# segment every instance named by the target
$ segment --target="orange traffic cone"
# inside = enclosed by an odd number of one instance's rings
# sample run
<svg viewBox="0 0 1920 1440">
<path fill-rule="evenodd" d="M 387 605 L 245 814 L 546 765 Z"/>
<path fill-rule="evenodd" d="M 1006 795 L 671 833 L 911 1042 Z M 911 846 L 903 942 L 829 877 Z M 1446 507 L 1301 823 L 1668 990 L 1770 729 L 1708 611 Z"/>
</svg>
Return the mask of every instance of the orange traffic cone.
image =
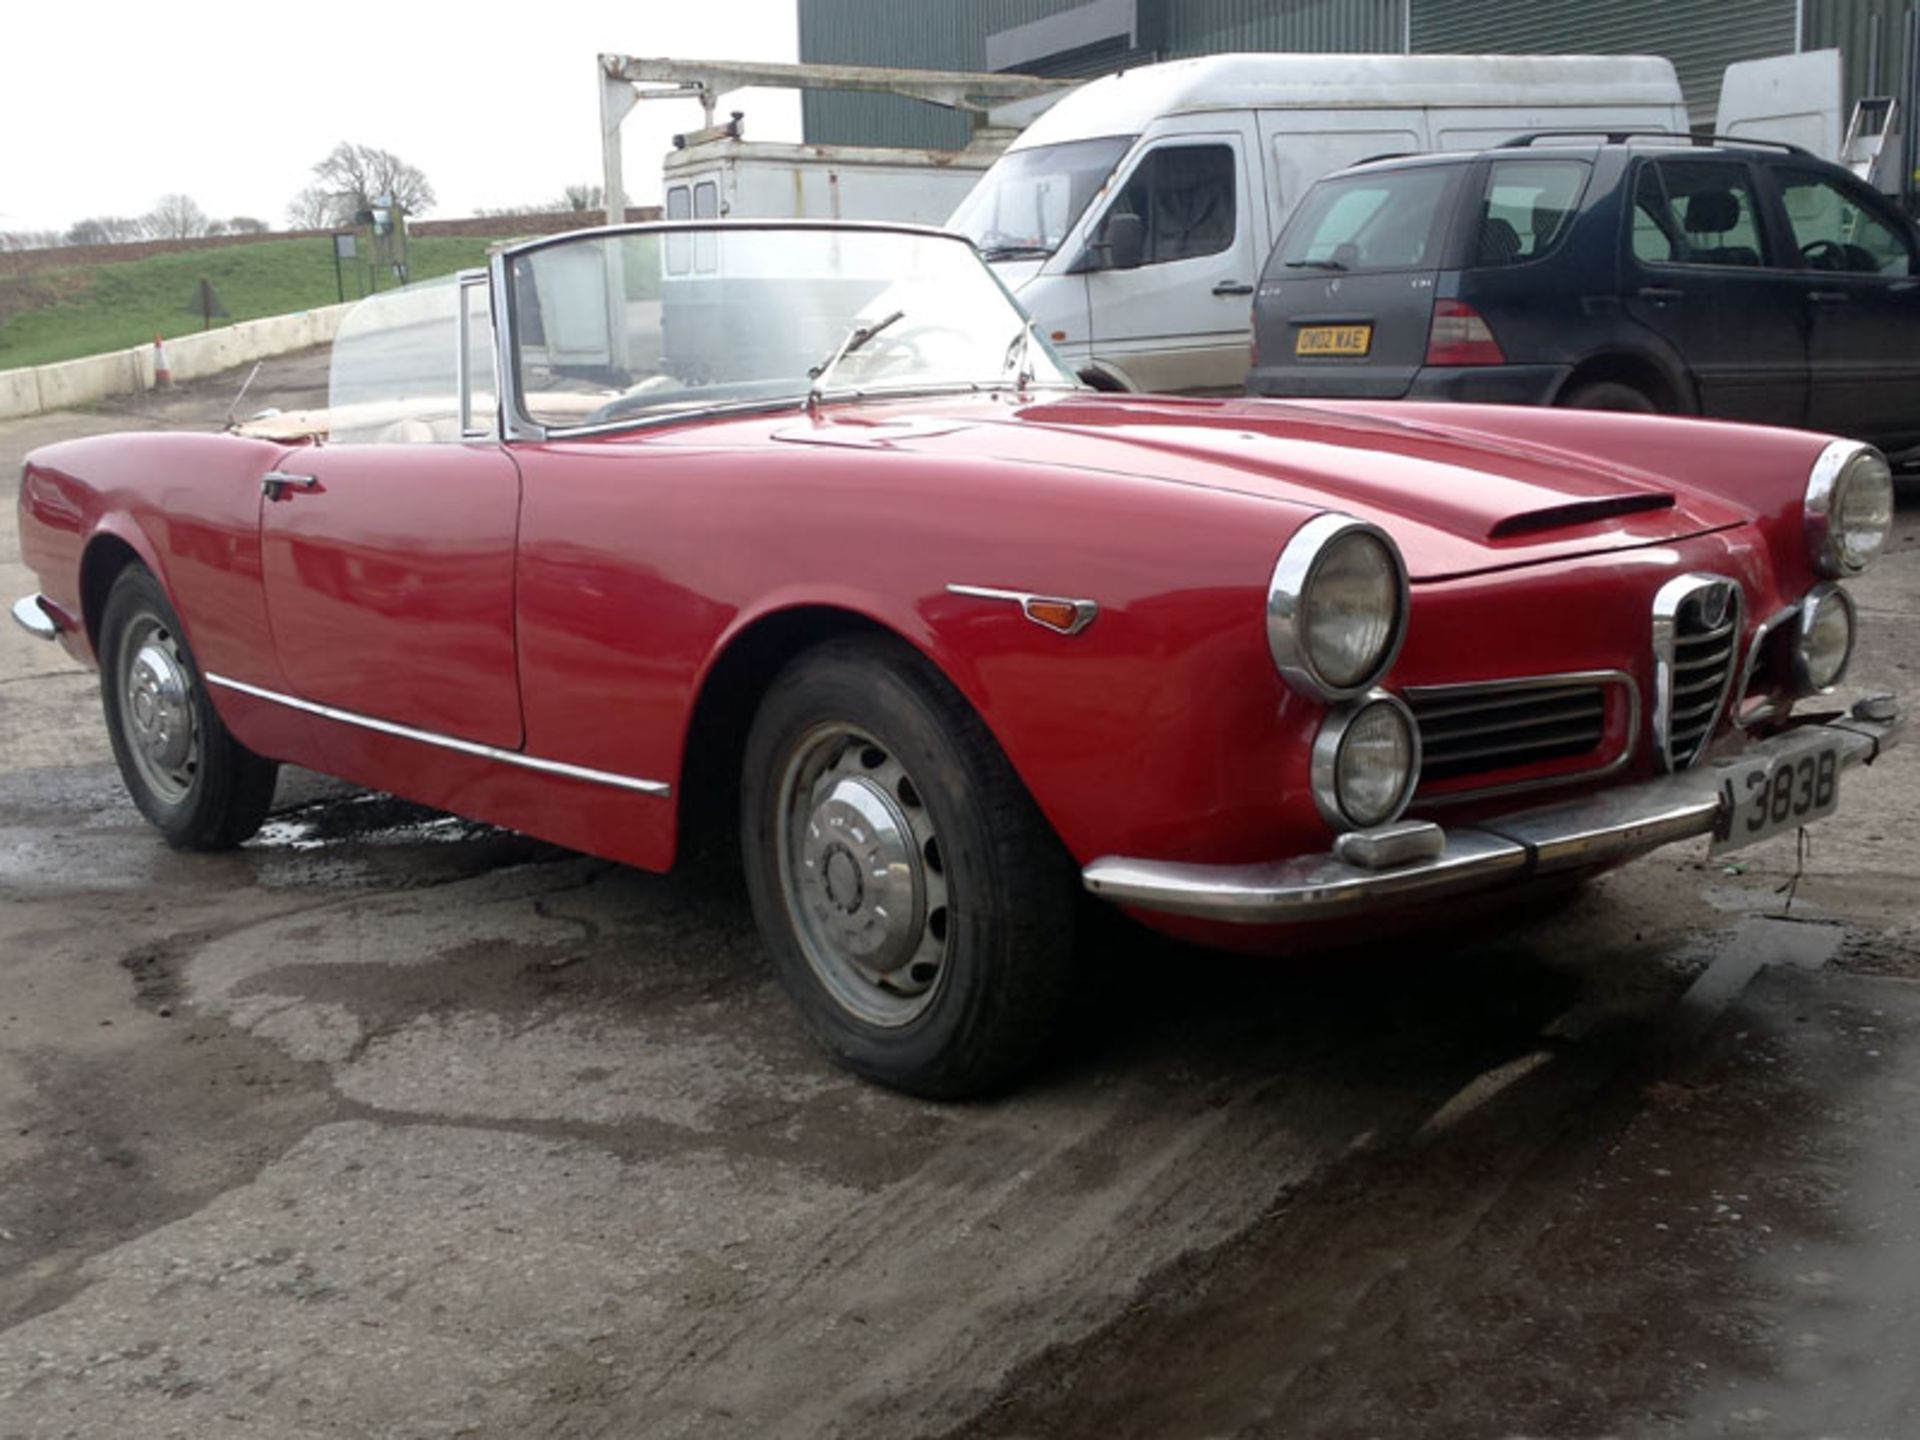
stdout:
<svg viewBox="0 0 1920 1440">
<path fill-rule="evenodd" d="M 172 381 L 171 373 L 160 334 L 156 333 L 153 348 L 154 384 L 156 388 L 170 388 Z"/>
</svg>

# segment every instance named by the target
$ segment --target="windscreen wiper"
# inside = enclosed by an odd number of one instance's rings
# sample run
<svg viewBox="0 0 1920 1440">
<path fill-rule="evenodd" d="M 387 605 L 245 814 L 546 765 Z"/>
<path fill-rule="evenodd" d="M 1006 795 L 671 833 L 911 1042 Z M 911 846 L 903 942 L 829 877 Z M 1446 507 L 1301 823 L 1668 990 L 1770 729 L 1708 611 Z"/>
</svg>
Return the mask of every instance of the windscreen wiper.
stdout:
<svg viewBox="0 0 1920 1440">
<path fill-rule="evenodd" d="M 1348 266 L 1336 260 L 1328 259 L 1300 259 L 1283 262 L 1286 268 L 1311 268 L 1343 272 L 1348 270 Z"/>
<path fill-rule="evenodd" d="M 1052 255 L 1054 251 L 1052 247 L 1036 244 L 1004 244 L 989 247 L 980 251 L 981 258 L 989 262 L 999 260 L 1022 258 L 1044 258 Z"/>
<path fill-rule="evenodd" d="M 857 324 L 851 329 L 831 355 L 807 371 L 811 382 L 805 406 L 810 412 L 817 408 L 821 394 L 836 367 L 849 355 L 862 347 L 887 328 L 903 318 L 905 310 L 896 310 L 877 321 L 866 324 Z"/>
</svg>

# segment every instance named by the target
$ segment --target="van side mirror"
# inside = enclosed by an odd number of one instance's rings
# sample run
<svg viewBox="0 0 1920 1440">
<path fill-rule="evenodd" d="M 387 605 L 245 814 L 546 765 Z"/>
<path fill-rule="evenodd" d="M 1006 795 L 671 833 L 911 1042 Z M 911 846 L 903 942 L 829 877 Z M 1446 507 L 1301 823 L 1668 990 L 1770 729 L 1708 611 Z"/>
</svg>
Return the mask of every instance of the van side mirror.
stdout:
<svg viewBox="0 0 1920 1440">
<path fill-rule="evenodd" d="M 1140 267 L 1144 257 L 1145 225 L 1142 217 L 1128 212 L 1117 212 L 1108 216 L 1102 228 L 1103 244 L 1107 269 L 1129 270 Z"/>
<path fill-rule="evenodd" d="M 1095 235 L 1067 268 L 1067 273 L 1073 274 L 1111 270 L 1128 270 L 1137 268 L 1144 262 L 1145 224 L 1143 218 L 1128 212 L 1113 212 L 1102 220 Z"/>
</svg>

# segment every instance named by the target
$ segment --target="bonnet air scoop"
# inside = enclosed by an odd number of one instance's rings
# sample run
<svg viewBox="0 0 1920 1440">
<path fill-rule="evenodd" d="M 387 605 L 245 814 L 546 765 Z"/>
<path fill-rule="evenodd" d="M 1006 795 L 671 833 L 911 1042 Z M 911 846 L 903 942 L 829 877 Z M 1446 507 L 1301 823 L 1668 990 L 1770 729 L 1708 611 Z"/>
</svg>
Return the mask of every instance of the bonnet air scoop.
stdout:
<svg viewBox="0 0 1920 1440">
<path fill-rule="evenodd" d="M 1670 492 L 1641 492 L 1583 499 L 1513 514 L 1497 520 L 1487 533 L 1490 541 L 1534 535 L 1553 530 L 1571 528 L 1621 516 L 1673 508 L 1676 499 Z"/>
</svg>

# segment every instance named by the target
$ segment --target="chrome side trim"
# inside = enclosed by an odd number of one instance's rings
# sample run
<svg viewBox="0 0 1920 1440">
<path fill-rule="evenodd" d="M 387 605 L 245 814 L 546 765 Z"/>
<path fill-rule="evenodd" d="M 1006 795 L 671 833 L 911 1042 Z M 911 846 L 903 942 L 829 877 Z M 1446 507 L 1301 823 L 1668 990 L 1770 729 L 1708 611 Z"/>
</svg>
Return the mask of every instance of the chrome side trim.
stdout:
<svg viewBox="0 0 1920 1440">
<path fill-rule="evenodd" d="M 1545 875 L 1612 863 L 1682 839 L 1710 834 L 1718 820 L 1724 774 L 1769 753 L 1791 753 L 1814 738 L 1839 741 L 1843 766 L 1870 764 L 1903 738 L 1904 720 L 1896 715 L 1877 722 L 1857 715 L 1827 723 L 1806 723 L 1754 744 L 1722 766 L 1709 766 L 1449 830 L 1438 856 L 1374 872 L 1325 853 L 1237 865 L 1209 865 L 1108 856 L 1094 860 L 1081 871 L 1086 890 L 1107 900 L 1145 910 L 1236 923 L 1274 925 L 1350 917 L 1362 910 L 1438 900 Z"/>
<path fill-rule="evenodd" d="M 1409 582 L 1404 560 L 1392 538 L 1382 529 L 1337 512 L 1325 512 L 1308 521 L 1295 532 L 1281 552 L 1271 576 L 1267 592 L 1266 623 L 1270 652 L 1280 674 L 1293 689 L 1307 698 L 1328 701 L 1351 699 L 1364 693 L 1389 671 L 1405 640 L 1408 622 Z M 1299 629 L 1302 607 L 1321 559 L 1334 542 L 1352 530 L 1372 535 L 1384 545 L 1396 569 L 1396 611 L 1390 638 L 1374 669 L 1357 683 L 1346 687 L 1331 686 L 1313 667 Z"/>
<path fill-rule="evenodd" d="M 42 604 L 40 595 L 36 594 L 18 599 L 11 608 L 12 617 L 20 627 L 36 638 L 45 641 L 53 641 L 58 638 L 59 628 Z"/>
<path fill-rule="evenodd" d="M 1605 778 L 1628 765 L 1637 753 L 1643 707 L 1641 690 L 1633 675 L 1618 669 L 1600 669 L 1478 682 L 1410 687 L 1403 692 L 1411 707 L 1423 699 L 1443 699 L 1450 695 L 1541 688 L 1576 688 L 1586 685 L 1618 684 L 1626 691 L 1628 707 L 1626 743 L 1619 754 L 1598 768 L 1569 770 L 1549 776 L 1491 786 L 1451 791 L 1433 796 L 1420 795 L 1417 788 L 1415 797 L 1422 810 Z"/>
<path fill-rule="evenodd" d="M 541 758 L 415 728 L 291 696 L 212 673 L 203 675 L 207 683 L 317 716 L 384 734 L 540 772 L 660 797 L 671 795 L 671 786 L 665 782 L 627 776 Z"/>
<path fill-rule="evenodd" d="M 1669 579 L 1655 595 L 1652 624 L 1655 680 L 1653 725 L 1655 749 L 1665 771 L 1690 768 L 1705 757 L 1739 668 L 1737 652 L 1741 637 L 1744 598 L 1738 582 L 1728 577 L 1694 572 Z M 1671 740 L 1674 711 L 1674 672 L 1678 639 L 1706 639 L 1724 626 L 1734 650 L 1725 664 L 1715 705 L 1696 748 L 1683 764 L 1675 764 Z M 1700 592 L 1721 588 L 1725 597 L 1718 602 L 1719 619 L 1709 614 L 1706 634 L 1682 636 L 1678 633 L 1678 617 L 1685 602 Z"/>
<path fill-rule="evenodd" d="M 1077 599 L 1006 589 L 950 583 L 945 588 L 950 594 L 1015 603 L 1019 606 L 1024 616 L 1033 623 L 1056 633 L 1072 636 L 1081 633 L 1097 618 L 1099 608 L 1097 602 L 1090 599 Z M 1064 628 L 1037 616 L 1032 608 L 1036 603 L 1070 606 L 1075 614 L 1073 620 Z"/>
</svg>

